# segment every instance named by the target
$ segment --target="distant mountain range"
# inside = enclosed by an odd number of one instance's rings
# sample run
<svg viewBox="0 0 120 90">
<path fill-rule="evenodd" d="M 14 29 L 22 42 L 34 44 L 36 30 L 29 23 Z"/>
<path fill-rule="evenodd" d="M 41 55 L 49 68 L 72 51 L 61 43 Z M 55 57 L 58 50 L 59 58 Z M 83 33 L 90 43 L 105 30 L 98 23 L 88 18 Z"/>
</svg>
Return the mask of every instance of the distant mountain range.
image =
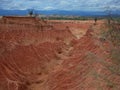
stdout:
<svg viewBox="0 0 120 90">
<path fill-rule="evenodd" d="M 72 11 L 58 10 L 35 10 L 33 11 L 35 15 L 36 14 L 49 15 L 62 15 L 77 16 L 105 16 L 108 14 L 106 12 L 98 11 Z M 10 15 L 28 15 L 29 11 L 30 10 L 0 10 L 0 16 L 4 16 L 5 14 L 5 16 Z M 114 11 L 112 14 L 112 15 L 119 16 L 120 16 L 120 12 Z"/>
</svg>

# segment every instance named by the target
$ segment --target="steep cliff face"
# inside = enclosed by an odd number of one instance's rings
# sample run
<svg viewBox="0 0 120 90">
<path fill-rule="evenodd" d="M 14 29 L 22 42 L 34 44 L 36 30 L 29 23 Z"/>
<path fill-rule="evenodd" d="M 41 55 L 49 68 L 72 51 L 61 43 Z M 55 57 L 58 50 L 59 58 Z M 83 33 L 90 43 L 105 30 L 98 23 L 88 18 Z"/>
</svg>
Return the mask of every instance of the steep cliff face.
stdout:
<svg viewBox="0 0 120 90">
<path fill-rule="evenodd" d="M 115 65 L 112 61 L 110 55 L 110 49 L 113 48 L 113 47 L 108 40 L 102 40 L 96 35 L 96 31 L 93 30 L 100 27 L 97 27 L 101 24 L 101 20 L 98 24 L 98 26 L 94 26 L 92 22 L 77 22 L 77 23 L 72 21 L 65 23 L 65 20 L 64 22 L 58 21 L 49 21 L 45 24 L 52 24 L 53 27 L 52 30 L 40 30 L 36 29 L 28 30 L 26 29 L 30 29 L 28 27 L 20 30 L 5 30 L 4 26 L 0 31 L 0 90 L 100 90 L 98 89 L 107 90 L 119 90 L 120 88 L 120 77 L 118 73 L 114 72 L 113 68 L 111 68 Z M 61 24 L 61 28 L 59 27 Z"/>
</svg>

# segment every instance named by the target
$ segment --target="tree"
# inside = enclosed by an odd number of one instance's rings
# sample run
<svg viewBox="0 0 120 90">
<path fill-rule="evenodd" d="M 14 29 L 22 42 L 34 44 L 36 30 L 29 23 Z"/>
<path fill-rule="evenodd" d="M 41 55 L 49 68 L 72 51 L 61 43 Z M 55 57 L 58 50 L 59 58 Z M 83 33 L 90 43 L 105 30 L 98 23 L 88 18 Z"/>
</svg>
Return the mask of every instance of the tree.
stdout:
<svg viewBox="0 0 120 90">
<path fill-rule="evenodd" d="M 95 21 L 94 25 L 96 25 L 97 21 L 97 17 L 95 17 L 94 20 Z"/>
<path fill-rule="evenodd" d="M 113 21 L 113 16 L 112 18 L 113 13 L 117 15 L 118 13 L 115 13 L 118 11 L 119 12 L 120 9 L 119 4 L 120 6 L 120 1 L 118 0 L 113 0 L 108 3 L 107 4 L 104 8 L 105 10 L 105 12 L 107 15 L 108 24 L 111 24 L 111 21 Z"/>
<path fill-rule="evenodd" d="M 33 16 L 34 12 L 33 8 L 32 10 L 31 8 L 28 12 L 29 15 L 32 16 Z"/>
<path fill-rule="evenodd" d="M 108 24 L 110 24 L 112 19 L 112 10 L 110 6 L 106 6 L 105 9 L 106 15 L 107 13 L 107 18 Z"/>
</svg>

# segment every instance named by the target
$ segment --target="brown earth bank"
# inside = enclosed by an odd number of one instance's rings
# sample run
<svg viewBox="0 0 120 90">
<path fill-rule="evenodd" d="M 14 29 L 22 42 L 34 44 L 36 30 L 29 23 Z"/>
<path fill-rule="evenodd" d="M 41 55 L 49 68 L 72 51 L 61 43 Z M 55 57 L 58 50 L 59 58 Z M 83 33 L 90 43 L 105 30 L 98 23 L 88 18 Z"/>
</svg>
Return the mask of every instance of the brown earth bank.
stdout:
<svg viewBox="0 0 120 90">
<path fill-rule="evenodd" d="M 91 20 L 86 21 L 64 20 L 43 20 L 33 17 L 17 17 L 5 16 L 0 21 L 0 90 L 120 90 L 120 74 L 115 70 L 120 70 L 112 67 L 117 66 L 117 64 L 112 62 L 112 59 L 110 53 L 111 49 L 115 48 L 109 40 L 102 38 L 101 33 L 108 29 L 105 20 L 99 20 L 96 24 Z"/>
</svg>

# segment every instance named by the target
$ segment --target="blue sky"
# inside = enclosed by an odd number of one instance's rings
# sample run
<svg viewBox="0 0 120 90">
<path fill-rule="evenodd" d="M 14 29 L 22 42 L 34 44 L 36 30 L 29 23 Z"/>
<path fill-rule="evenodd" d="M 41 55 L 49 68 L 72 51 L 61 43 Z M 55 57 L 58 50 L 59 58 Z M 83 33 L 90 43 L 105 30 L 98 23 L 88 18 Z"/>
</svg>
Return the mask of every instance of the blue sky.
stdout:
<svg viewBox="0 0 120 90">
<path fill-rule="evenodd" d="M 0 9 L 15 10 L 17 9 L 18 10 L 32 9 L 41 10 L 82 10 L 86 11 L 84 10 L 94 11 L 103 10 L 103 8 L 109 6 L 113 8 L 113 7 L 118 9 L 119 7 L 120 9 L 120 1 L 118 0 L 0 0 Z M 115 2 L 118 1 L 117 3 Z"/>
</svg>

